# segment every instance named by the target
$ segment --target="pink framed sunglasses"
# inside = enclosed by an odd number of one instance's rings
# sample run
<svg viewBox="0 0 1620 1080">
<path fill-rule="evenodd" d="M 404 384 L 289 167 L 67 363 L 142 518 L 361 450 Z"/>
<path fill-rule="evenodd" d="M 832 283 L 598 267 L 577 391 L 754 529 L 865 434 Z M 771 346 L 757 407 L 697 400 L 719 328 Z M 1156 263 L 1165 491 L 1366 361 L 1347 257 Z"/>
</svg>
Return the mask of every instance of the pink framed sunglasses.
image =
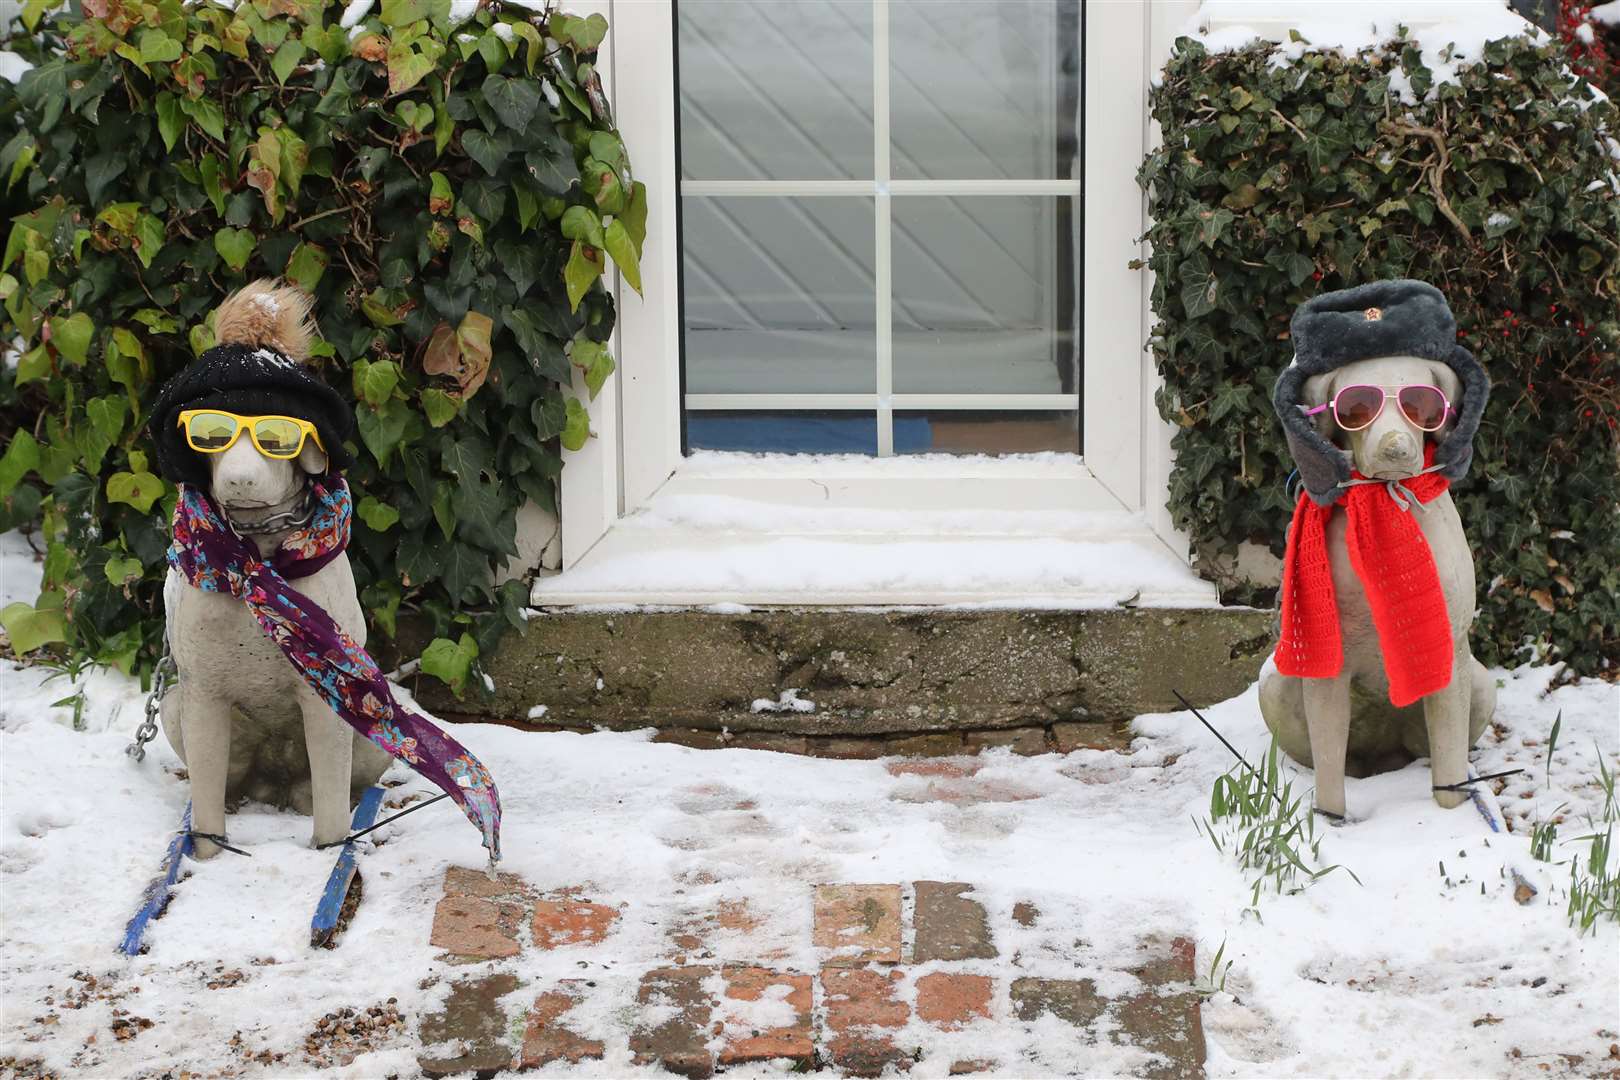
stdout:
<svg viewBox="0 0 1620 1080">
<path fill-rule="evenodd" d="M 1305 410 L 1306 416 L 1314 416 L 1331 408 L 1338 427 L 1348 431 L 1362 430 L 1372 424 L 1382 412 L 1388 399 L 1395 399 L 1404 417 L 1417 428 L 1427 432 L 1437 431 L 1452 412 L 1450 402 L 1439 388 L 1425 384 L 1399 386 L 1394 393 L 1388 393 L 1384 387 L 1365 384 L 1355 384 L 1339 390 L 1332 402 Z"/>
</svg>

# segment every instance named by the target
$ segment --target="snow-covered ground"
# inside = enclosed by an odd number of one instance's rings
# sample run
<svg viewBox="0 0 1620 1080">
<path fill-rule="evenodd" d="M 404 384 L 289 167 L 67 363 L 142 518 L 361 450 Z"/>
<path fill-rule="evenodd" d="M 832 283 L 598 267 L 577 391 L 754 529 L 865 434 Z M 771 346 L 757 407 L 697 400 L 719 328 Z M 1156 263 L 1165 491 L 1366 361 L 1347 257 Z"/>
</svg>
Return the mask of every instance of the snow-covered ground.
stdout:
<svg viewBox="0 0 1620 1080">
<path fill-rule="evenodd" d="M 1250 914 L 1246 878 L 1195 831 L 1214 779 L 1231 760 L 1186 713 L 1139 718 L 1132 753 L 1088 751 L 1026 759 L 992 752 L 974 782 L 1014 800 L 953 803 L 927 800 L 928 777 L 890 775 L 880 762 L 825 761 L 747 750 L 698 751 L 649 741 L 649 734 L 536 734 L 480 724 L 456 732 L 492 769 L 505 796 L 505 868 L 544 890 L 575 885 L 624 908 L 616 931 L 600 944 L 522 956 L 519 975 L 538 986 L 557 978 L 591 978 L 598 989 L 569 1017 L 581 1034 L 608 1040 L 604 1061 L 548 1069 L 593 1077 L 653 1074 L 631 1065 L 622 1033 L 637 1020 L 637 976 L 669 957 L 668 931 L 692 913 L 745 897 L 763 923 L 746 942 L 722 934 L 710 943 L 722 961 L 767 941 L 788 951 L 772 965 L 812 971 L 809 889 L 818 882 L 971 881 L 998 934 L 998 975 L 1072 976 L 1077 967 L 1125 970 L 1136 937 L 1156 930 L 1196 938 L 1201 970 L 1224 940 L 1233 965 L 1224 990 L 1203 1005 L 1211 1076 L 1608 1076 L 1620 1030 L 1620 930 L 1610 924 L 1582 940 L 1565 925 L 1562 870 L 1529 859 L 1527 823 L 1564 806 L 1566 837 L 1599 805 L 1596 760 L 1620 758 L 1620 687 L 1592 681 L 1547 692 L 1551 669 L 1504 672 L 1498 723 L 1475 756 L 1480 771 L 1525 767 L 1501 795 L 1517 832 L 1493 837 L 1471 806 L 1439 811 L 1421 765 L 1348 785 L 1353 824 L 1324 831 L 1323 860 L 1350 867 L 1296 896 L 1267 898 Z M 428 931 L 446 865 L 482 866 L 475 832 L 445 804 L 374 833 L 382 843 L 364 853 L 365 901 L 337 951 L 310 950 L 307 921 L 333 859 L 308 849 L 309 820 L 251 804 L 230 820 L 230 838 L 254 853 L 198 865 L 151 933 L 149 954 L 125 960 L 112 949 L 186 802 L 186 784 L 161 737 L 141 766 L 122 753 L 141 710 L 139 687 L 114 673 L 89 676 L 85 732 L 72 731 L 63 680 L 0 661 L 0 897 L 0 1076 L 32 1060 L 63 1076 L 309 1075 L 321 1057 L 306 1057 L 306 1039 L 326 1012 L 395 1000 L 406 1021 L 359 1058 L 323 1076 L 415 1075 L 419 1017 L 442 1008 L 450 980 L 470 969 L 438 960 Z M 1008 1075 L 1110 1075 L 1130 1068 L 1127 1051 L 1069 1040 L 1050 1021 L 1018 1023 L 1002 994 L 994 1019 L 954 1033 L 908 1029 L 905 1039 L 929 1049 L 912 1075 L 940 1075 L 953 1057 L 1000 1057 Z M 1207 714 L 1254 761 L 1266 744 L 1252 689 Z M 0 564 L 8 593 L 31 569 L 10 537 Z M 1528 907 L 1515 904 L 1508 867 L 1520 868 L 1542 892 Z M 1044 913 L 1037 928 L 1022 930 L 1009 916 L 1018 901 L 1033 901 Z M 1544 743 L 1558 711 L 1563 721 L 1549 781 Z M 390 801 L 428 785 L 403 775 Z"/>
</svg>

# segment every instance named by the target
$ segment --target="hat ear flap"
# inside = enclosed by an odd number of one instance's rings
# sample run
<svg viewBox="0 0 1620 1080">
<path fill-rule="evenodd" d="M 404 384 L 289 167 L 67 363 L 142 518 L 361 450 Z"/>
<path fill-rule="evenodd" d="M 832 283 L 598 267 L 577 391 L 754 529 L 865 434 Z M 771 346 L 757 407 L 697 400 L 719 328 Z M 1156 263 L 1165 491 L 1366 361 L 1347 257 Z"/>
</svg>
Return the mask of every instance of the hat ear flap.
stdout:
<svg viewBox="0 0 1620 1080">
<path fill-rule="evenodd" d="M 1307 416 L 1305 410 L 1315 404 L 1309 394 L 1324 395 L 1331 392 L 1332 377 L 1330 372 L 1309 377 L 1299 365 L 1285 368 L 1276 385 L 1273 402 L 1298 473 L 1309 496 L 1320 505 L 1330 505 L 1337 499 L 1341 485 L 1350 479 L 1349 456 L 1324 437 L 1318 427 L 1319 418 Z"/>
<path fill-rule="evenodd" d="M 298 464 L 307 474 L 319 476 L 327 473 L 329 466 L 329 460 L 327 455 L 315 442 L 312 438 L 307 438 L 298 456 Z"/>
</svg>

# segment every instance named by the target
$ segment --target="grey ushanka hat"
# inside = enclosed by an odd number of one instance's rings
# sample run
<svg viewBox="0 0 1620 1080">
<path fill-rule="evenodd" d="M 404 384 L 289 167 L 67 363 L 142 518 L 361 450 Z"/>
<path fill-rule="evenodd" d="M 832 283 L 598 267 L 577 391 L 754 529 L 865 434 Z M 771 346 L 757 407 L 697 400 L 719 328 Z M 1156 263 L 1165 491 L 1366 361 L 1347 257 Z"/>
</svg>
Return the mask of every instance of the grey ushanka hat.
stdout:
<svg viewBox="0 0 1620 1080">
<path fill-rule="evenodd" d="M 1455 320 L 1440 290 L 1414 279 L 1375 282 L 1314 297 L 1297 308 L 1290 326 L 1296 357 L 1275 383 L 1273 402 L 1301 479 L 1313 502 L 1329 506 L 1339 497 L 1343 484 L 1352 478 L 1349 456 L 1320 434 L 1313 419 L 1305 415 L 1300 398 L 1307 379 L 1359 360 L 1408 355 L 1447 364 L 1457 375 L 1462 388 L 1461 399 L 1451 404 L 1456 412 L 1455 425 L 1437 445 L 1434 461 L 1440 473 L 1453 483 L 1465 477 L 1472 457 L 1472 443 L 1488 398 L 1489 382 L 1483 368 L 1469 351 L 1457 344 Z"/>
</svg>

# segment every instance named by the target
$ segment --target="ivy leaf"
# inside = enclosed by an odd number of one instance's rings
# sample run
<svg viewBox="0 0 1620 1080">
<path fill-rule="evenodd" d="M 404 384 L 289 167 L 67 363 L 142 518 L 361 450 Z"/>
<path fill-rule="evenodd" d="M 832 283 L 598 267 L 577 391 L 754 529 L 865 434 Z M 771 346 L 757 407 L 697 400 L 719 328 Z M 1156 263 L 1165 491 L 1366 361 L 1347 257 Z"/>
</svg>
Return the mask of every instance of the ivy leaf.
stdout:
<svg viewBox="0 0 1620 1080">
<path fill-rule="evenodd" d="M 572 245 L 570 257 L 565 267 L 564 276 L 571 311 L 577 311 L 581 300 L 602 271 L 601 253 L 596 249 L 576 239 Z"/>
<path fill-rule="evenodd" d="M 149 513 L 153 503 L 163 494 L 164 488 L 163 480 L 147 471 L 134 472 L 120 471 L 107 478 L 106 493 L 110 501 L 130 505 L 142 513 Z"/>
<path fill-rule="evenodd" d="M 571 397 L 566 399 L 566 421 L 560 436 L 562 446 L 571 451 L 577 451 L 583 448 L 590 435 L 589 418 L 587 410 L 577 399 Z"/>
<path fill-rule="evenodd" d="M 38 607 L 17 601 L 0 610 L 0 626 L 4 627 L 15 654 L 21 656 L 53 643 L 67 643 L 65 614 L 60 605 L 52 607 Z"/>
<path fill-rule="evenodd" d="M 408 417 L 408 412 L 402 403 L 390 399 L 380 409 L 367 406 L 356 409 L 356 422 L 361 439 L 379 465 L 386 468 L 391 455 L 399 446 L 405 435 Z"/>
<path fill-rule="evenodd" d="M 303 42 L 295 37 L 289 37 L 276 51 L 271 60 L 271 69 L 279 83 L 284 84 L 293 73 L 302 59 L 306 50 Z"/>
<path fill-rule="evenodd" d="M 427 388 L 422 391 L 421 398 L 424 411 L 432 428 L 440 428 L 456 417 L 460 411 L 457 399 L 437 388 Z"/>
<path fill-rule="evenodd" d="M 139 62 L 143 64 L 164 63 L 171 63 L 180 59 L 183 53 L 182 43 L 170 37 L 160 29 L 146 29 L 141 32 L 139 39 Z"/>
<path fill-rule="evenodd" d="M 557 42 L 573 47 L 576 51 L 587 52 L 596 49 L 605 37 L 608 27 L 605 17 L 598 13 L 583 17 L 556 13 L 547 22 L 547 30 Z"/>
<path fill-rule="evenodd" d="M 391 361 L 381 361 L 368 364 L 363 368 L 357 368 L 355 381 L 357 391 L 362 399 L 374 409 L 380 409 L 390 400 L 399 381 L 399 368 Z"/>
<path fill-rule="evenodd" d="M 492 74 L 485 78 L 482 89 L 484 99 L 506 127 L 522 133 L 526 129 L 540 102 L 540 91 L 533 81 Z"/>
<path fill-rule="evenodd" d="M 582 241 L 595 247 L 600 248 L 605 246 L 602 225 L 596 213 L 584 206 L 575 206 L 567 207 L 560 220 L 560 226 L 563 236 L 570 240 Z"/>
<path fill-rule="evenodd" d="M 180 107 L 205 133 L 222 144 L 226 141 L 224 126 L 224 113 L 220 104 L 208 97 L 197 98 L 181 97 Z"/>
<path fill-rule="evenodd" d="M 214 232 L 213 245 L 216 251 L 232 270 L 239 272 L 245 268 L 256 246 L 255 235 L 249 230 L 226 227 Z"/>
<path fill-rule="evenodd" d="M 479 552 L 463 543 L 448 543 L 445 548 L 441 577 L 446 590 L 459 603 L 463 603 L 470 594 L 476 596 L 487 583 L 490 576 L 489 560 Z"/>
<path fill-rule="evenodd" d="M 505 135 L 493 135 L 477 128 L 470 128 L 463 131 L 461 138 L 463 148 L 469 156 L 481 166 L 488 175 L 497 176 L 513 146 Z"/>
<path fill-rule="evenodd" d="M 400 94 L 412 88 L 434 69 L 444 48 L 443 44 L 428 38 L 418 38 L 414 45 L 395 42 L 388 48 L 386 64 L 389 76 L 389 94 Z"/>
<path fill-rule="evenodd" d="M 640 182 L 634 182 L 626 210 L 618 218 L 623 222 L 627 233 L 634 246 L 638 260 L 643 248 L 645 239 L 648 208 L 648 199 L 646 185 Z"/>
<path fill-rule="evenodd" d="M 356 513 L 369 528 L 378 533 L 387 532 L 399 519 L 399 512 L 393 507 L 368 494 L 360 502 L 356 509 Z"/>
<path fill-rule="evenodd" d="M 1199 318 L 1212 312 L 1216 309 L 1220 286 L 1220 281 L 1218 277 L 1211 275 L 1206 278 L 1186 281 L 1181 289 L 1181 299 L 1188 318 L 1193 319 Z"/>
<path fill-rule="evenodd" d="M 104 574 L 108 582 L 115 587 L 120 587 L 139 580 L 143 575 L 144 569 L 140 559 L 132 557 L 115 557 L 108 559 L 104 566 Z"/>
<path fill-rule="evenodd" d="M 470 634 L 463 632 L 457 642 L 443 637 L 434 639 L 424 651 L 420 659 L 420 670 L 447 683 L 457 698 L 461 697 L 473 662 L 479 654 L 477 643 Z"/>
<path fill-rule="evenodd" d="M 49 320 L 51 345 L 63 359 L 76 365 L 83 364 L 86 359 L 94 330 L 94 325 L 89 315 L 82 311 L 67 317 L 54 317 Z"/>
<path fill-rule="evenodd" d="M 163 223 L 152 214 L 142 211 L 137 217 L 133 239 L 133 247 L 144 268 L 150 268 L 153 260 L 165 243 Z"/>
<path fill-rule="evenodd" d="M 605 249 L 618 267 L 626 282 L 639 294 L 642 290 L 639 269 L 639 253 L 622 221 L 616 218 L 608 223 L 604 231 Z"/>
<path fill-rule="evenodd" d="M 318 245 L 305 241 L 300 243 L 294 249 L 285 269 L 285 276 L 291 281 L 307 291 L 312 291 L 325 272 L 329 259 L 325 251 Z"/>
<path fill-rule="evenodd" d="M 431 502 L 431 512 L 445 540 L 449 541 L 454 537 L 455 522 L 452 501 L 455 488 L 449 484 L 440 481 L 436 487 Z"/>
<path fill-rule="evenodd" d="M 606 346 L 581 335 L 570 343 L 570 359 L 573 365 L 583 370 L 590 397 L 594 400 L 615 368 L 614 361 Z"/>
<path fill-rule="evenodd" d="M 452 493 L 452 505 L 456 522 L 457 535 L 484 549 L 498 551 L 514 556 L 517 552 L 515 537 L 515 517 L 504 513 L 506 506 L 496 485 L 479 482 L 472 483 L 464 482 L 454 486 Z"/>
<path fill-rule="evenodd" d="M 571 149 L 565 141 L 553 134 L 547 137 L 540 148 L 527 152 L 524 157 L 526 169 L 545 195 L 563 196 L 580 177 Z"/>
<path fill-rule="evenodd" d="M 522 308 L 511 308 L 504 311 L 504 321 L 511 330 L 535 374 L 559 383 L 566 383 L 570 380 L 569 361 L 560 343 L 542 329 L 536 326 L 530 313 Z"/>
<path fill-rule="evenodd" d="M 23 476 L 39 467 L 41 458 L 40 445 L 27 429 L 17 429 L 4 455 L 0 457 L 0 500 L 9 497 Z"/>
<path fill-rule="evenodd" d="M 127 405 L 125 399 L 115 396 L 105 396 L 92 399 L 86 403 L 86 412 L 93 428 L 109 446 L 115 443 L 124 430 Z"/>
</svg>

